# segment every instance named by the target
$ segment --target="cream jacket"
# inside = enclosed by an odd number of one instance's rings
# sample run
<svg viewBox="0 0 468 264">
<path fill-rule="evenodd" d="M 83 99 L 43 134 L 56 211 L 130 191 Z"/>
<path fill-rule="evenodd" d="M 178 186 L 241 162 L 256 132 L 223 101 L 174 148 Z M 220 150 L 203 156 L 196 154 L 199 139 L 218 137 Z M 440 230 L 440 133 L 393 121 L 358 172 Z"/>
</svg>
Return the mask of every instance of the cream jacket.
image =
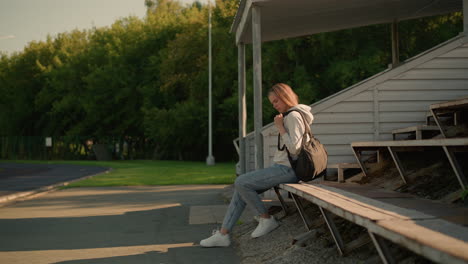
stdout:
<svg viewBox="0 0 468 264">
<path fill-rule="evenodd" d="M 296 158 L 301 148 L 302 140 L 305 130 L 304 122 L 302 118 L 300 113 L 293 111 L 288 114 L 284 119 L 284 125 L 286 133 L 281 136 L 280 141 L 280 147 L 285 145 L 294 159 Z M 310 126 L 314 118 L 311 112 L 311 107 L 306 105 L 300 104 L 293 107 L 288 110 L 289 111 L 293 109 L 301 111 L 305 118 L 306 123 Z M 283 165 L 291 167 L 288 157 L 287 150 L 281 151 L 277 149 L 274 156 L 273 161 L 274 163 Z M 308 137 L 305 141 L 309 141 Z"/>
</svg>

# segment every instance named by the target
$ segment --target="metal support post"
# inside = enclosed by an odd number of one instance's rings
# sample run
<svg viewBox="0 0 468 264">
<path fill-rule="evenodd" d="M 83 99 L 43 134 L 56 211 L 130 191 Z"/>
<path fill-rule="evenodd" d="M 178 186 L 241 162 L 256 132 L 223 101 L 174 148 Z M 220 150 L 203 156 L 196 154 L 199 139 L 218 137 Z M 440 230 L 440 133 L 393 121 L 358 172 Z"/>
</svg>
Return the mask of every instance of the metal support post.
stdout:
<svg viewBox="0 0 468 264">
<path fill-rule="evenodd" d="M 376 249 L 377 249 L 378 253 L 381 258 L 383 263 L 386 264 L 392 264 L 396 263 L 391 253 L 384 240 L 379 236 L 369 231 L 368 232 L 373 242 Z"/>
<path fill-rule="evenodd" d="M 300 197 L 295 194 L 291 193 L 292 195 L 292 197 L 301 218 L 307 230 L 310 231 L 311 229 L 311 223 L 309 219 L 308 219 L 304 209 L 302 203 L 299 198 Z"/>
<path fill-rule="evenodd" d="M 337 246 L 338 251 L 341 256 L 343 256 L 345 252 L 345 247 L 342 239 L 336 226 L 333 221 L 332 216 L 326 210 L 319 206 L 319 208 L 331 233 L 332 236 Z"/>
<path fill-rule="evenodd" d="M 395 19 L 392 24 L 391 28 L 392 36 L 392 66 L 393 68 L 399 65 L 400 61 L 399 60 L 399 40 L 398 25 L 398 21 Z"/>
<path fill-rule="evenodd" d="M 211 33 L 211 2 L 209 2 L 209 23 L 208 27 L 209 33 L 209 45 L 208 49 L 209 57 L 209 106 L 209 139 L 208 156 L 206 160 L 207 165 L 215 165 L 215 161 L 214 157 L 212 153 L 212 54 Z"/>
<path fill-rule="evenodd" d="M 252 6 L 252 25 L 253 53 L 254 97 L 254 118 L 255 140 L 255 147 L 256 169 L 260 169 L 264 168 L 263 151 L 263 136 L 261 132 L 263 127 L 262 114 L 262 71 L 261 48 L 261 11 L 259 6 Z"/>
<path fill-rule="evenodd" d="M 463 21 L 464 26 L 463 31 L 464 29 L 464 34 L 468 36 L 468 0 L 463 0 Z"/>
<path fill-rule="evenodd" d="M 394 151 L 393 150 L 391 146 L 387 147 L 390 154 L 397 168 L 404 183 L 405 184 L 407 184 L 406 175 L 405 170 L 396 152 Z"/>
<path fill-rule="evenodd" d="M 289 209 L 284 200 L 281 194 L 278 186 L 276 186 L 275 185 L 274 190 L 280 202 L 281 206 L 283 209 L 285 213 L 285 215 L 286 217 L 289 213 Z"/>
<path fill-rule="evenodd" d="M 443 149 L 446 154 L 450 164 L 461 186 L 462 190 L 465 190 L 467 185 L 468 185 L 467 180 L 456 158 L 454 154 L 451 150 L 449 150 L 447 146 L 443 146 Z"/>
<path fill-rule="evenodd" d="M 368 176 L 368 172 L 363 161 L 361 159 L 361 151 L 357 150 L 354 148 L 352 148 L 354 154 L 358 163 L 361 168 L 361 169 L 365 176 Z"/>
<path fill-rule="evenodd" d="M 246 173 L 246 139 L 245 141 L 246 133 L 246 122 L 247 118 L 246 101 L 246 78 L 245 71 L 246 73 L 245 56 L 245 46 L 242 42 L 238 46 L 238 81 L 239 89 L 238 93 L 239 99 L 238 97 L 239 131 L 239 154 L 240 174 Z"/>
<path fill-rule="evenodd" d="M 437 114 L 432 108 L 431 111 L 431 112 L 435 122 L 439 128 L 441 132 L 441 135 L 445 138 L 447 137 L 444 129 L 442 125 L 442 123 Z"/>
</svg>

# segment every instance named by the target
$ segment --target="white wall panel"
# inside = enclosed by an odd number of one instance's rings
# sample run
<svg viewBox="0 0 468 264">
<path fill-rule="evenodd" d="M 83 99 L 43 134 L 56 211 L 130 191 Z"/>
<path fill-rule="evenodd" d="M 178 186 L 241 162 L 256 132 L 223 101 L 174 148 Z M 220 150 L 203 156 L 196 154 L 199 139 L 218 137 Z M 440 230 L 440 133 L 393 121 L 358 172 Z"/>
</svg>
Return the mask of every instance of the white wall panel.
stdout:
<svg viewBox="0 0 468 264">
<path fill-rule="evenodd" d="M 362 92 L 343 101 L 348 102 L 353 102 L 360 101 L 358 102 L 367 101 L 372 101 L 373 99 L 373 91 L 371 91 L 367 90 L 367 91 Z"/>
<path fill-rule="evenodd" d="M 468 79 L 468 69 L 413 69 L 402 74 L 395 79 Z"/>
<path fill-rule="evenodd" d="M 379 91 L 379 100 L 382 101 L 439 101 L 451 100 L 455 98 L 462 97 L 468 95 L 468 86 L 466 90 L 452 90 L 442 88 L 439 90 L 416 91 L 412 90 L 402 91 Z"/>
<path fill-rule="evenodd" d="M 369 101 L 367 102 L 363 101 L 359 102 L 353 102 L 342 102 L 335 105 L 320 112 L 323 113 L 334 113 L 334 112 L 338 113 L 361 112 L 372 112 L 373 110 L 373 102 Z"/>
<path fill-rule="evenodd" d="M 349 134 L 370 133 L 373 129 L 373 123 L 360 123 L 355 122 L 351 123 L 345 123 L 347 124 L 339 123 L 332 123 L 312 124 L 312 133 L 319 136 L 323 134 Z"/>
<path fill-rule="evenodd" d="M 416 111 L 423 112 L 429 112 L 429 108 L 430 104 L 437 103 L 441 101 L 439 100 L 426 100 L 424 101 L 386 101 L 380 102 L 380 112 L 412 112 Z"/>
<path fill-rule="evenodd" d="M 423 90 L 439 90 L 443 89 L 456 90 L 465 90 L 468 85 L 468 80 L 465 79 L 461 80 L 451 80 L 449 81 L 440 79 L 436 80 L 406 80 L 392 79 L 378 85 L 379 91 L 393 90 L 400 91 L 405 91 L 410 90 L 414 91 Z"/>
<path fill-rule="evenodd" d="M 337 144 L 350 144 L 351 142 L 358 141 L 368 141 L 373 139 L 373 134 L 353 134 L 349 135 L 320 135 L 319 139 L 321 143 L 325 145 L 330 144 L 336 145 Z"/>
<path fill-rule="evenodd" d="M 314 121 L 314 125 L 325 124 L 348 123 L 368 123 L 373 122 L 373 113 L 371 112 L 360 112 L 358 113 L 321 113 L 317 115 Z"/>
<path fill-rule="evenodd" d="M 418 67 L 418 68 L 427 69 L 431 69 L 429 68 L 436 69 L 468 69 L 468 57 L 464 58 L 458 57 L 454 58 L 436 58 Z"/>
<path fill-rule="evenodd" d="M 439 47 L 431 53 L 422 55 L 412 60 L 408 64 L 380 74 L 378 83 L 371 77 L 368 82 L 363 82 L 339 94 L 339 97 L 330 97 L 315 105 L 319 112 L 314 112 L 315 119 L 312 125 L 312 132 L 326 147 L 329 154 L 329 163 L 356 162 L 350 146 L 351 142 L 382 140 L 392 140 L 391 130 L 403 128 L 420 124 L 424 124 L 431 104 L 447 101 L 468 96 L 468 44 L 459 44 L 466 47 L 452 49 L 439 57 L 440 51 L 453 44 L 449 43 Z M 269 166 L 276 150 L 277 135 L 278 131 L 273 125 L 264 129 L 265 165 Z M 255 169 L 253 134 L 248 139 L 249 159 L 248 166 L 249 170 Z M 409 65 L 416 67 L 404 70 Z M 427 56 L 435 56 L 428 60 Z"/>
<path fill-rule="evenodd" d="M 460 47 L 446 53 L 438 57 L 441 58 L 468 58 L 468 47 L 463 47 L 465 46 L 461 47 Z"/>
</svg>

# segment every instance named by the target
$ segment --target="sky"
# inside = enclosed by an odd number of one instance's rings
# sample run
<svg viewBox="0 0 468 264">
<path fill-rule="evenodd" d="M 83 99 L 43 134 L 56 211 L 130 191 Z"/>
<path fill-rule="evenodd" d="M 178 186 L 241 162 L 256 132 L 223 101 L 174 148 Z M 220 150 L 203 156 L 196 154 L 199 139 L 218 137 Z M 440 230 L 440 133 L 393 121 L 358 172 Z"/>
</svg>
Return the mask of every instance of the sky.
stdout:
<svg viewBox="0 0 468 264">
<path fill-rule="evenodd" d="M 47 35 L 55 36 L 59 33 L 70 31 L 76 29 L 90 29 L 94 27 L 108 26 L 118 19 L 132 15 L 141 18 L 145 17 L 146 9 L 144 4 L 144 0 L 0 0 L 0 51 L 10 54 L 16 51 L 22 51 L 27 44 L 32 41 L 37 41 L 46 40 Z M 188 3 L 193 2 L 193 0 L 178 0 L 181 2 Z"/>
</svg>

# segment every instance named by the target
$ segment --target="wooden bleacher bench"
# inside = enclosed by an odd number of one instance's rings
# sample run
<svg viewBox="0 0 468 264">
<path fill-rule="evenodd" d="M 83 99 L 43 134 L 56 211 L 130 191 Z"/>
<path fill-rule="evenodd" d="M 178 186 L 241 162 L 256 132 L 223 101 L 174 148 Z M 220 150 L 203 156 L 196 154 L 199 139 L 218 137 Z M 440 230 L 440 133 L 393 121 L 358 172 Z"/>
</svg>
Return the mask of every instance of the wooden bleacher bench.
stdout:
<svg viewBox="0 0 468 264">
<path fill-rule="evenodd" d="M 396 140 L 396 135 L 399 134 L 414 134 L 416 140 L 425 139 L 425 132 L 440 133 L 440 129 L 438 126 L 422 125 L 416 125 L 418 126 L 414 126 L 398 129 L 392 130 L 393 141 L 394 140 Z"/>
<path fill-rule="evenodd" d="M 468 208 L 461 208 L 428 200 L 417 198 L 410 195 L 367 186 L 352 184 L 342 184 L 331 182 L 322 182 L 309 184 L 282 184 L 278 187 L 291 193 L 300 215 L 307 229 L 310 229 L 311 221 L 304 212 L 303 206 L 298 196 L 318 206 L 337 246 L 339 253 L 343 254 L 352 249 L 349 245 L 356 241 L 345 243 L 330 214 L 331 213 L 367 229 L 370 237 L 384 263 L 396 263 L 386 244 L 387 240 L 404 247 L 435 262 L 446 263 L 468 263 L 468 228 L 462 225 L 468 225 Z"/>
<path fill-rule="evenodd" d="M 468 151 L 468 138 L 445 138 L 441 139 L 410 140 L 390 141 L 381 141 L 359 142 L 350 143 L 359 164 L 364 174 L 368 175 L 367 169 L 364 163 L 363 156 L 363 152 L 368 151 L 389 151 L 393 161 L 397 168 L 404 183 L 407 183 L 406 176 L 406 172 L 397 153 L 399 151 L 408 151 L 412 148 L 438 147 L 442 148 L 463 190 L 468 186 L 468 182 L 454 154 L 454 151 Z"/>
<path fill-rule="evenodd" d="M 327 165 L 327 169 L 330 168 L 337 169 L 338 175 L 337 181 L 340 182 L 344 182 L 344 169 L 355 168 L 360 168 L 359 164 L 357 163 L 336 163 L 334 164 L 329 164 Z M 325 177 L 324 175 L 323 180 L 326 180 L 326 176 Z"/>
<path fill-rule="evenodd" d="M 440 129 L 441 133 L 444 137 L 454 137 L 449 132 L 446 126 L 441 122 L 440 117 L 445 115 L 449 115 L 453 117 L 453 126 L 459 126 L 463 123 L 462 116 L 465 115 L 465 123 L 466 121 L 466 115 L 468 115 L 468 97 L 464 97 L 458 99 L 440 103 L 433 104 L 429 107 L 435 122 Z"/>
</svg>

